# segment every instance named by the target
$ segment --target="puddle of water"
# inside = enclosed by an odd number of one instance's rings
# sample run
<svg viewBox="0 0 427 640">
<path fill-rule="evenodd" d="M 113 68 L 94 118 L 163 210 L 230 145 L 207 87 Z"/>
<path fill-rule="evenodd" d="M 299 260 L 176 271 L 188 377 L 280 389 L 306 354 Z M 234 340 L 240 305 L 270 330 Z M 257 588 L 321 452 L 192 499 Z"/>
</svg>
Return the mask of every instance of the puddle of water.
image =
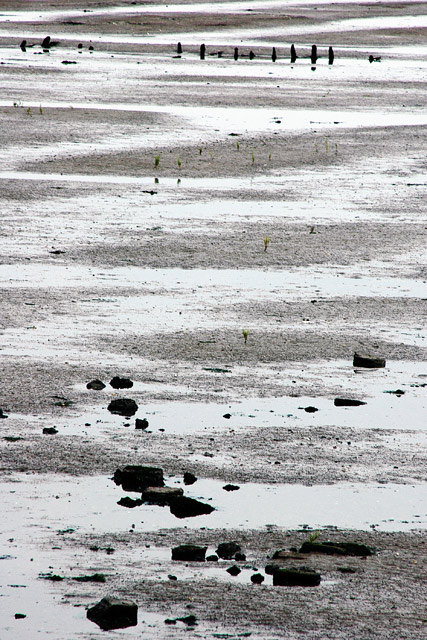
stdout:
<svg viewBox="0 0 427 640">
<path fill-rule="evenodd" d="M 305 524 L 315 528 L 334 526 L 341 528 L 368 529 L 372 523 L 385 531 L 402 531 L 417 528 L 427 529 L 426 494 L 425 485 L 379 485 L 345 484 L 319 486 L 243 484 L 238 491 L 227 492 L 222 489 L 224 482 L 212 480 L 199 480 L 191 487 L 184 487 L 185 495 L 199 499 L 212 505 L 216 510 L 209 515 L 181 520 L 175 518 L 166 507 L 147 505 L 130 509 L 117 505 L 117 501 L 126 494 L 111 479 L 102 477 L 69 478 L 54 476 L 16 474 L 13 482 L 3 482 L 1 486 L 3 513 L 9 516 L 5 519 L 4 536 L 13 537 L 18 541 L 30 531 L 33 539 L 71 528 L 81 533 L 127 532 L 135 525 L 135 531 L 145 531 L 184 526 L 197 529 L 203 526 L 211 528 L 259 528 L 270 524 L 292 530 Z M 173 486 L 182 482 L 172 478 L 166 482 Z"/>
</svg>

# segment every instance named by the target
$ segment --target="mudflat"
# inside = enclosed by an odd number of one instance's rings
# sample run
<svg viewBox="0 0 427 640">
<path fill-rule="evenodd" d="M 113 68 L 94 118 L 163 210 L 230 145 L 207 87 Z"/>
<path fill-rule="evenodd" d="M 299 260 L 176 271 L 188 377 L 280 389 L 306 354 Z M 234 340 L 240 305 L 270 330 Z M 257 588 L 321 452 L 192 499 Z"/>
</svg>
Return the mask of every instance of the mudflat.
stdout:
<svg viewBox="0 0 427 640">
<path fill-rule="evenodd" d="M 139 625 L 119 631 L 125 638 L 194 636 L 203 638 L 420 639 L 425 637 L 425 577 L 426 349 L 425 78 L 426 5 L 420 2 L 337 3 L 231 2 L 150 4 L 85 2 L 8 2 L 0 13 L 1 279 L 1 490 L 6 524 L 0 547 L 1 594 L 5 609 L 1 638 L 33 638 L 35 631 L 56 639 L 106 637 L 85 612 L 107 594 L 138 603 Z M 166 505 L 134 504 L 139 492 L 124 492 L 110 478 L 127 464 L 162 468 L 166 484 L 216 509 L 209 515 L 177 519 Z M 238 541 L 244 555 L 204 563 L 171 560 L 171 549 L 181 544 L 202 545 L 213 556 L 220 542 Z M 318 587 L 276 586 L 267 566 L 305 568 L 321 573 Z M 316 542 L 358 542 L 376 551 L 367 557 L 298 552 L 308 538 Z M 354 368 L 354 353 L 385 359 L 385 368 Z M 107 407 L 121 397 L 137 402 L 137 412 L 114 414 Z M 118 389 L 108 384 L 116 375 L 132 380 L 132 387 Z M 107 386 L 97 391 L 85 385 L 96 378 Z M 74 579 L 103 574 L 106 583 Z M 198 477 L 192 486 L 184 483 L 184 472 Z M 226 571 L 234 564 L 241 572 L 234 576 Z M 290 63 L 291 43 L 299 57 Z M 116 503 L 127 494 L 127 507 Z"/>
</svg>

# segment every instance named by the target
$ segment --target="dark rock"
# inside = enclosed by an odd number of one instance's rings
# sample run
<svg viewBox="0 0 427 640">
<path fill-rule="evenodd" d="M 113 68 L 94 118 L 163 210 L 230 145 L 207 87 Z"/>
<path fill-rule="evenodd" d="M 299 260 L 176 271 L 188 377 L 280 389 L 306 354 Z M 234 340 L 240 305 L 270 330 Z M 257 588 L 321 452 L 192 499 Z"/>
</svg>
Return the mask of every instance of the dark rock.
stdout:
<svg viewBox="0 0 427 640">
<path fill-rule="evenodd" d="M 341 555 L 360 556 L 364 557 L 374 555 L 376 550 L 363 544 L 351 542 L 339 542 L 327 541 L 322 543 L 310 542 L 306 541 L 301 546 L 299 550 L 300 553 L 321 553 L 329 555 Z"/>
<path fill-rule="evenodd" d="M 171 581 L 176 581 L 178 580 L 177 576 L 170 574 L 169 573 L 168 578 Z"/>
<path fill-rule="evenodd" d="M 170 618 L 166 619 L 165 618 L 164 623 L 167 625 L 175 625 L 177 624 L 177 620 L 175 619 L 168 619 Z"/>
<path fill-rule="evenodd" d="M 183 494 L 183 489 L 178 487 L 175 488 L 171 487 L 148 487 L 142 492 L 141 499 L 143 502 L 151 504 L 164 505 L 168 505 L 173 498 L 181 497 Z"/>
<path fill-rule="evenodd" d="M 377 56 L 375 57 L 372 55 L 370 55 L 368 59 L 370 63 L 375 62 L 380 62 L 381 60 L 381 56 Z"/>
<path fill-rule="evenodd" d="M 116 399 L 111 401 L 107 408 L 111 413 L 121 415 L 127 417 L 133 416 L 137 411 L 138 407 L 135 401 L 131 399 L 121 398 L 123 399 Z"/>
<path fill-rule="evenodd" d="M 334 56 L 335 58 L 334 52 L 332 46 L 330 46 L 328 50 L 328 63 L 329 65 L 333 65 L 334 61 Z"/>
<path fill-rule="evenodd" d="M 54 435 L 58 433 L 58 430 L 54 427 L 45 427 L 44 429 L 43 427 L 42 433 L 46 435 Z"/>
<path fill-rule="evenodd" d="M 5 419 L 9 417 L 4 413 L 3 409 L 0 408 L 0 419 Z"/>
<path fill-rule="evenodd" d="M 261 584 L 265 579 L 263 575 L 259 573 L 258 573 L 251 575 L 251 582 L 254 584 Z"/>
<path fill-rule="evenodd" d="M 118 376 L 114 376 L 116 377 L 113 377 L 109 384 L 115 389 L 123 389 L 132 388 L 133 386 L 133 382 L 128 378 L 122 378 Z"/>
<path fill-rule="evenodd" d="M 45 574 L 41 573 L 43 574 L 39 574 L 39 578 L 55 582 L 63 581 L 64 579 L 64 577 L 57 574 L 47 573 Z"/>
<path fill-rule="evenodd" d="M 386 362 L 385 359 L 371 356 L 364 354 L 359 354 L 355 351 L 353 359 L 353 367 L 374 368 L 382 368 L 386 366 Z"/>
<path fill-rule="evenodd" d="M 204 562 L 207 549 L 207 547 L 203 547 L 195 545 L 189 544 L 183 544 L 185 545 L 180 545 L 172 549 L 172 560 L 185 561 L 191 561 Z"/>
<path fill-rule="evenodd" d="M 91 575 L 85 576 L 78 576 L 71 578 L 75 581 L 82 582 L 84 582 L 105 583 L 106 581 L 105 575 L 100 573 L 96 573 Z"/>
<path fill-rule="evenodd" d="M 238 50 L 237 46 L 235 49 L 234 47 L 234 56 L 233 56 L 235 61 L 237 61 L 239 56 Z"/>
<path fill-rule="evenodd" d="M 240 487 L 236 485 L 230 484 L 226 484 L 228 485 L 223 486 L 223 490 L 224 490 L 228 492 L 232 491 L 236 491 L 240 489 Z"/>
<path fill-rule="evenodd" d="M 51 40 L 50 36 L 46 36 L 43 40 L 41 45 L 43 49 L 48 49 L 51 45 Z"/>
<path fill-rule="evenodd" d="M 308 413 L 314 413 L 318 411 L 318 408 L 317 408 L 313 406 L 309 406 L 305 407 L 299 407 L 299 409 L 302 409 Z"/>
<path fill-rule="evenodd" d="M 303 568 L 294 569 L 276 568 L 273 573 L 273 586 L 316 586 L 320 584 L 321 576 L 318 572 L 308 569 L 301 569 Z"/>
<path fill-rule="evenodd" d="M 15 619 L 22 619 L 26 618 L 26 614 L 20 613 L 15 613 L 14 615 Z"/>
<path fill-rule="evenodd" d="M 234 559 L 241 562 L 246 561 L 246 556 L 244 553 L 238 552 L 234 555 Z"/>
<path fill-rule="evenodd" d="M 86 385 L 86 388 L 92 390 L 100 390 L 104 389 L 106 385 L 101 381 L 98 379 L 94 379 L 96 380 L 93 380 Z"/>
<path fill-rule="evenodd" d="M 141 419 L 137 418 L 135 420 L 135 429 L 137 429 L 144 430 L 148 428 L 149 424 L 148 420 L 145 418 Z"/>
<path fill-rule="evenodd" d="M 265 573 L 268 575 L 273 575 L 274 571 L 276 571 L 279 567 L 273 564 L 270 564 L 265 566 Z"/>
<path fill-rule="evenodd" d="M 234 565 L 225 570 L 229 573 L 229 574 L 235 577 L 241 573 L 241 569 L 238 566 Z"/>
<path fill-rule="evenodd" d="M 205 59 L 206 47 L 203 43 L 200 47 L 200 59 L 203 60 Z"/>
<path fill-rule="evenodd" d="M 133 499 L 127 496 L 126 496 L 122 498 L 117 502 L 118 505 L 123 506 L 127 508 L 134 508 L 143 504 L 143 500 L 139 499 Z"/>
<path fill-rule="evenodd" d="M 137 625 L 137 606 L 134 602 L 115 598 L 107 596 L 94 606 L 87 611 L 87 617 L 104 630 L 108 630 L 128 627 Z"/>
<path fill-rule="evenodd" d="M 183 53 L 181 42 L 178 42 L 177 47 L 177 54 L 180 55 Z"/>
<path fill-rule="evenodd" d="M 70 65 L 77 64 L 77 62 L 76 61 L 64 60 L 63 59 L 62 64 L 66 65 Z"/>
<path fill-rule="evenodd" d="M 219 557 L 223 559 L 231 559 L 237 553 L 241 551 L 240 545 L 234 541 L 229 542 L 221 543 L 217 547 L 216 552 Z"/>
<path fill-rule="evenodd" d="M 218 562 L 219 559 L 217 555 L 213 554 L 210 555 L 206 557 L 206 561 L 211 562 Z"/>
<path fill-rule="evenodd" d="M 21 51 L 25 52 L 26 50 L 27 42 L 26 40 L 22 40 L 20 44 L 20 47 Z"/>
<path fill-rule="evenodd" d="M 171 499 L 169 504 L 171 513 L 178 518 L 194 517 L 197 516 L 210 514 L 214 509 L 213 507 L 207 504 L 199 502 L 200 501 L 183 496 Z"/>
<path fill-rule="evenodd" d="M 249 54 L 249 59 L 252 60 L 256 57 L 253 51 L 251 50 Z"/>
<path fill-rule="evenodd" d="M 222 416 L 226 419 L 230 419 L 231 418 L 231 414 L 229 413 L 227 413 Z"/>
<path fill-rule="evenodd" d="M 352 574 L 356 573 L 356 569 L 355 569 L 351 567 L 337 567 L 337 571 L 344 574 Z"/>
<path fill-rule="evenodd" d="M 184 472 L 183 480 L 185 485 L 190 485 L 194 484 L 197 480 L 197 478 L 193 473 L 189 472 Z"/>
<path fill-rule="evenodd" d="M 396 389 L 398 390 L 387 390 L 383 392 L 385 393 L 392 394 L 397 396 L 399 397 L 405 394 L 405 391 L 400 389 Z"/>
<path fill-rule="evenodd" d="M 197 625 L 197 619 L 195 615 L 191 614 L 190 615 L 178 618 L 177 617 L 177 621 L 180 621 L 189 626 L 193 626 Z"/>
<path fill-rule="evenodd" d="M 92 46 L 91 44 L 88 48 L 89 51 L 93 52 L 94 50 L 93 44 Z"/>
<path fill-rule="evenodd" d="M 358 400 L 349 398 L 335 398 L 334 401 L 334 405 L 338 407 L 346 407 L 357 406 L 366 405 L 367 403 L 363 401 Z"/>
<path fill-rule="evenodd" d="M 164 486 L 163 471 L 161 468 L 150 467 L 135 465 L 128 465 L 121 470 L 117 469 L 114 474 L 113 480 L 117 485 L 121 485 L 124 491 L 133 491 L 142 492 L 148 487 L 160 487 Z"/>
</svg>

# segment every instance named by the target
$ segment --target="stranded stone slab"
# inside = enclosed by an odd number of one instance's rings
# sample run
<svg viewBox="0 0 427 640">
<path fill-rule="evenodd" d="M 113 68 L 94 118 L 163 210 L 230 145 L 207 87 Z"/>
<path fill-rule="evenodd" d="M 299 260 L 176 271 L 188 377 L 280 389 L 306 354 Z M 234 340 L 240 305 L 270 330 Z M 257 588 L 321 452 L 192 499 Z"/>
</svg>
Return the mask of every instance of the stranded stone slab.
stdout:
<svg viewBox="0 0 427 640">
<path fill-rule="evenodd" d="M 138 410 L 138 406 L 134 400 L 130 399 L 123 398 L 121 399 L 116 399 L 111 401 L 107 408 L 111 413 L 120 415 L 125 416 L 131 416 L 135 414 Z"/>
<path fill-rule="evenodd" d="M 149 467 L 137 465 L 128 465 L 122 469 L 118 469 L 115 471 L 113 479 L 116 484 L 122 486 L 123 490 L 128 491 L 142 492 L 148 487 L 164 487 L 163 472 L 162 468 Z"/>
<path fill-rule="evenodd" d="M 148 487 L 142 492 L 141 499 L 144 502 L 149 504 L 166 505 L 170 503 L 171 499 L 183 496 L 183 489 L 178 487 L 168 487 Z"/>
<path fill-rule="evenodd" d="M 321 579 L 321 575 L 313 570 L 295 569 L 289 569 L 279 568 L 273 571 L 273 586 L 316 586 L 320 584 Z"/>
<path fill-rule="evenodd" d="M 219 557 L 223 559 L 231 559 L 235 554 L 240 552 L 241 548 L 239 544 L 234 541 L 229 542 L 221 543 L 217 547 L 216 552 Z"/>
<path fill-rule="evenodd" d="M 203 547 L 195 545 L 189 544 L 185 544 L 172 548 L 172 560 L 185 561 L 191 561 L 204 562 L 207 549 L 207 547 Z"/>
<path fill-rule="evenodd" d="M 137 625 L 137 606 L 133 601 L 123 600 L 111 597 L 105 597 L 98 603 L 87 611 L 87 618 L 94 622 L 104 630 L 108 630 L 128 627 Z"/>
<path fill-rule="evenodd" d="M 375 368 L 382 368 L 386 366 L 386 362 L 385 359 L 371 356 L 364 354 L 359 354 L 356 352 L 354 353 L 353 364 L 354 367 Z"/>
<path fill-rule="evenodd" d="M 354 399 L 348 398 L 335 398 L 334 401 L 334 405 L 338 407 L 348 407 L 366 405 L 366 402 Z"/>
</svg>

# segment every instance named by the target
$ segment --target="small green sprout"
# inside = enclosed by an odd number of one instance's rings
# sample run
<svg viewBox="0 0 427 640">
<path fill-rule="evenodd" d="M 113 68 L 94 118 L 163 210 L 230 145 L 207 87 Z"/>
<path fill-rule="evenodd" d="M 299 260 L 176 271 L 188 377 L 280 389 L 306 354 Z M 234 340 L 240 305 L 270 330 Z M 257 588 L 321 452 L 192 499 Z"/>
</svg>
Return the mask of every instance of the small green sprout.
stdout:
<svg viewBox="0 0 427 640">
<path fill-rule="evenodd" d="M 39 111 L 42 116 L 43 113 L 43 109 L 41 105 L 39 105 Z"/>
<path fill-rule="evenodd" d="M 199 154 L 201 157 L 202 153 L 203 150 L 201 146 L 199 149 Z"/>
<path fill-rule="evenodd" d="M 254 151 L 252 148 L 251 153 L 252 165 L 254 165 L 255 161 L 255 156 Z"/>
<path fill-rule="evenodd" d="M 325 141 L 325 146 L 326 154 L 328 154 L 329 148 L 328 139 L 326 136 Z"/>
<path fill-rule="evenodd" d="M 270 241 L 270 239 L 267 235 L 264 239 L 264 251 L 266 252 L 268 248 Z"/>
<path fill-rule="evenodd" d="M 180 156 L 178 156 L 177 161 L 178 167 L 180 170 L 182 165 L 181 161 Z"/>
<path fill-rule="evenodd" d="M 32 115 L 30 107 L 29 106 L 26 110 L 27 115 L 31 116 L 32 118 Z"/>
<path fill-rule="evenodd" d="M 249 332 L 247 329 L 243 329 L 242 332 L 244 338 L 244 342 L 246 345 L 247 341 Z"/>
<path fill-rule="evenodd" d="M 236 142 L 236 145 L 237 151 L 240 151 L 240 143 L 238 139 Z"/>
<path fill-rule="evenodd" d="M 160 161 L 160 154 L 157 154 L 155 157 L 154 163 L 154 167 L 157 169 L 159 167 Z"/>
<path fill-rule="evenodd" d="M 270 152 L 268 158 L 270 162 L 272 159 L 272 153 Z"/>
<path fill-rule="evenodd" d="M 320 531 L 313 531 L 309 536 L 308 541 L 309 543 L 313 543 L 320 537 L 321 533 Z"/>
</svg>

